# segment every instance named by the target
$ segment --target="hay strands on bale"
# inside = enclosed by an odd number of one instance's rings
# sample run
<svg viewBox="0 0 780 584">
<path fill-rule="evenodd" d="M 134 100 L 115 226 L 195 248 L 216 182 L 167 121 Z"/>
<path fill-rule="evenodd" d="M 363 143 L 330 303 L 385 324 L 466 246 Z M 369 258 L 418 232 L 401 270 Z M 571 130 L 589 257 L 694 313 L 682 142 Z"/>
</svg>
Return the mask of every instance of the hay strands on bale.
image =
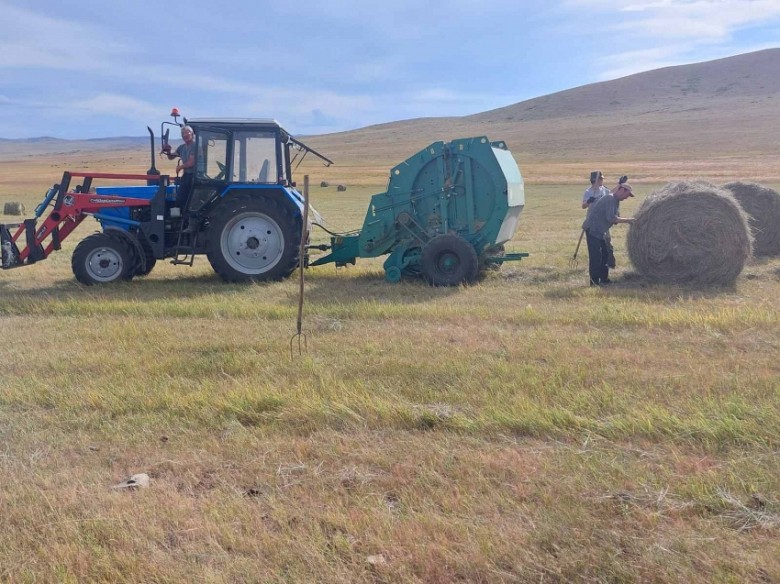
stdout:
<svg viewBox="0 0 780 584">
<path fill-rule="evenodd" d="M 5 202 L 3 208 L 3 213 L 6 215 L 12 215 L 16 216 L 25 214 L 25 209 L 24 205 L 20 202 Z"/>
<path fill-rule="evenodd" d="M 753 245 L 753 256 L 758 257 L 780 256 L 780 193 L 772 189 L 756 183 L 737 182 L 726 183 L 723 188 L 731 192 L 742 208 L 749 216 L 749 223 L 754 240 Z"/>
<path fill-rule="evenodd" d="M 702 181 L 670 183 L 653 193 L 645 200 L 636 214 L 636 222 L 630 226 L 628 237 L 628 250 L 631 261 L 640 274 L 651 280 L 672 284 L 703 286 L 725 286 L 733 283 L 752 254 L 752 241 L 747 216 L 735 199 L 728 191 Z"/>
</svg>

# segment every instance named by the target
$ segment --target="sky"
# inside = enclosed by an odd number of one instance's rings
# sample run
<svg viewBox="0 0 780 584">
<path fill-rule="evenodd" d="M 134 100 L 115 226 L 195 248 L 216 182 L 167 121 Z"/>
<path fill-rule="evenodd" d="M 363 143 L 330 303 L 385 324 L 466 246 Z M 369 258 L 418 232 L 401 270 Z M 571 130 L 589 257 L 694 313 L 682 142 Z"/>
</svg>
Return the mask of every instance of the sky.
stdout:
<svg viewBox="0 0 780 584">
<path fill-rule="evenodd" d="M 157 131 L 175 106 L 187 117 L 247 117 L 276 119 L 293 135 L 323 134 L 412 118 L 475 114 L 566 89 L 668 66 L 699 62 L 780 46 L 780 0 L 345 0 L 333 1 L 199 0 L 168 2 L 141 0 L 0 0 L 0 138 L 13 139 L 47 136 L 70 139 L 147 135 L 147 124 Z"/>
</svg>

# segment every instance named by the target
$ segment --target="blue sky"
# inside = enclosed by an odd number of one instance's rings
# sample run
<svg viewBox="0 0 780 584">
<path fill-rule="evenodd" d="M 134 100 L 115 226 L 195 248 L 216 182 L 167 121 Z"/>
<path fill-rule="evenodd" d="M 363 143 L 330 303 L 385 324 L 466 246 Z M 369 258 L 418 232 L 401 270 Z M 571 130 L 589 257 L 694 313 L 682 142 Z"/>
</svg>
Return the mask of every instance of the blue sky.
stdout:
<svg viewBox="0 0 780 584">
<path fill-rule="evenodd" d="M 192 0 L 185 2 L 86 0 L 0 0 L 0 139 L 51 136 L 67 139 L 145 135 L 146 124 L 156 129 L 174 105 L 189 117 L 273 117 L 297 135 L 327 133 L 409 118 L 473 114 L 577 86 L 661 67 L 709 60 L 780 45 L 780 0 L 429 0 L 341 1 Z"/>
</svg>

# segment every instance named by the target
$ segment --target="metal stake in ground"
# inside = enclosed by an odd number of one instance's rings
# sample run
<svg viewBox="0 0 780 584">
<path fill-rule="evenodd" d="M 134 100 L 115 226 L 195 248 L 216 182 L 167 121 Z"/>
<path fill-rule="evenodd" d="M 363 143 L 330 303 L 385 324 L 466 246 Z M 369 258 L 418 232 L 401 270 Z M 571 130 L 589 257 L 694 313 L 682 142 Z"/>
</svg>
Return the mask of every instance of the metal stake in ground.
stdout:
<svg viewBox="0 0 780 584">
<path fill-rule="evenodd" d="M 309 176 L 305 174 L 303 191 L 304 199 L 304 203 L 299 261 L 299 270 L 300 274 L 299 285 L 299 295 L 297 321 L 297 332 L 292 337 L 290 343 L 291 359 L 295 355 L 293 350 L 296 337 L 298 344 L 299 356 L 302 352 L 301 340 L 303 340 L 303 350 L 307 349 L 307 337 L 302 331 L 302 321 L 304 294 L 304 263 L 308 232 L 309 190 Z"/>
</svg>

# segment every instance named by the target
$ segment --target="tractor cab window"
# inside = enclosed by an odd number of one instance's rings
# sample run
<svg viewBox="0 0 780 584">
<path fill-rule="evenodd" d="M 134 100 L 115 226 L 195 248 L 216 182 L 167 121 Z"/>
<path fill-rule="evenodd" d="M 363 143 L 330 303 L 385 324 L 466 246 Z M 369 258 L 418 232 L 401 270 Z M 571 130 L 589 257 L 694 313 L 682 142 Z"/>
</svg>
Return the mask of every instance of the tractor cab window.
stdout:
<svg viewBox="0 0 780 584">
<path fill-rule="evenodd" d="M 204 129 L 197 133 L 198 150 L 197 171 L 197 176 L 201 178 L 226 181 L 230 179 L 227 175 L 228 169 L 227 148 L 229 136 L 226 133 Z"/>
<path fill-rule="evenodd" d="M 270 183 L 276 184 L 278 180 L 278 171 L 276 142 L 276 134 L 272 132 L 254 131 L 240 131 L 234 133 L 233 166 L 235 179 L 239 182 Z"/>
</svg>

